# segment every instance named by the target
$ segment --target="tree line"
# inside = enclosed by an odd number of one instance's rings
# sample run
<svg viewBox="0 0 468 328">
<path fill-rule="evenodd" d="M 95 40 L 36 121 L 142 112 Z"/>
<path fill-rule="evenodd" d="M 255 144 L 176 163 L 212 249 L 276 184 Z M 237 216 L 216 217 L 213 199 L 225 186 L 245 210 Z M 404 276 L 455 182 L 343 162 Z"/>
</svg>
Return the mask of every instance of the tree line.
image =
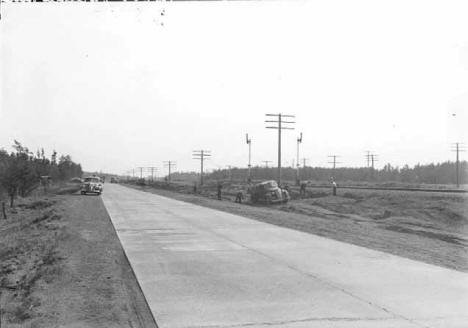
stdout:
<svg viewBox="0 0 468 328">
<path fill-rule="evenodd" d="M 6 194 L 10 200 L 10 206 L 14 206 L 14 200 L 18 195 L 22 197 L 26 196 L 40 185 L 41 181 L 48 184 L 50 180 L 53 182 L 62 181 L 66 181 L 74 177 L 81 177 L 83 172 L 80 164 L 75 163 L 69 155 L 61 155 L 60 158 L 54 149 L 49 159 L 45 154 L 44 148 L 34 153 L 15 139 L 13 146 L 14 151 L 10 153 L 0 147 L 0 199 Z"/>
<path fill-rule="evenodd" d="M 406 165 L 402 167 L 394 166 L 390 164 L 385 165 L 382 169 L 374 169 L 367 167 L 354 168 L 350 167 L 336 168 L 337 169 L 318 167 L 301 167 L 299 170 L 299 176 L 300 180 L 308 180 L 320 182 L 329 181 L 332 176 L 337 182 L 341 181 L 360 182 L 395 182 L 421 184 L 456 184 L 456 162 L 447 161 L 442 163 L 434 163 L 422 165 L 418 164 L 412 167 Z M 234 168 L 230 169 L 217 170 L 207 175 L 207 179 L 224 180 L 246 180 L 248 172 L 246 168 Z M 261 180 L 276 179 L 277 175 L 277 167 L 257 167 L 251 168 L 251 175 L 254 180 Z M 459 165 L 459 184 L 468 184 L 468 161 L 462 161 Z M 296 169 L 291 167 L 284 167 L 281 172 L 282 178 L 286 181 L 296 181 Z"/>
</svg>

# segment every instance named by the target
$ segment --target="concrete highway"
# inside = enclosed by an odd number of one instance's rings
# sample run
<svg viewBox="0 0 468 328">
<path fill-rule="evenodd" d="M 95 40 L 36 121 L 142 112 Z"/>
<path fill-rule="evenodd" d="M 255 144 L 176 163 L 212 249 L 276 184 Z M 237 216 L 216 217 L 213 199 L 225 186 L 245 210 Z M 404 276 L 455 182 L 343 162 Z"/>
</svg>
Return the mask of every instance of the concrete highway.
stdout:
<svg viewBox="0 0 468 328">
<path fill-rule="evenodd" d="M 290 327 L 294 328 L 317 327 L 360 327 L 411 327 L 468 328 L 468 274 L 280 227 L 116 185 L 106 184 L 102 197 L 118 235 L 159 327 Z"/>
</svg>

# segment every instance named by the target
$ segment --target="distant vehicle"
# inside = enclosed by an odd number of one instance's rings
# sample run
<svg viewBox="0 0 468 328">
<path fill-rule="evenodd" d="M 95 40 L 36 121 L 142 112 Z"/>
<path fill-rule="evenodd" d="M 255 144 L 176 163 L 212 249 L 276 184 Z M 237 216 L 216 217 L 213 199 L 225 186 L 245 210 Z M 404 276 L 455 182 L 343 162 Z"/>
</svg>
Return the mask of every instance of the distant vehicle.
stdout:
<svg viewBox="0 0 468 328">
<path fill-rule="evenodd" d="M 252 203 L 258 203 L 262 202 L 267 204 L 278 203 L 287 203 L 290 199 L 288 191 L 279 187 L 276 181 L 271 180 L 269 181 L 265 181 L 255 185 L 250 188 L 249 192 Z"/>
<path fill-rule="evenodd" d="M 112 177 L 111 178 L 110 183 L 119 183 L 119 182 L 118 178 Z"/>
<path fill-rule="evenodd" d="M 102 181 L 99 177 L 86 177 L 81 187 L 81 194 L 83 195 L 89 193 L 94 193 L 99 195 L 103 192 L 103 188 Z"/>
</svg>

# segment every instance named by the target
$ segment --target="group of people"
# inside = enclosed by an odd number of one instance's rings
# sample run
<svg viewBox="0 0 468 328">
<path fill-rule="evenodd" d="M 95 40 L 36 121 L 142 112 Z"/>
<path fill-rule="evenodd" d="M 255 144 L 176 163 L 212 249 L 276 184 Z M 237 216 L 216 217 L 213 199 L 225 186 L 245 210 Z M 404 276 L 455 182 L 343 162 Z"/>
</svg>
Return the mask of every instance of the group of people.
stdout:
<svg viewBox="0 0 468 328">
<path fill-rule="evenodd" d="M 238 203 L 242 203 L 242 202 L 244 198 L 244 192 L 242 191 L 238 191 L 236 194 L 235 202 Z M 218 200 L 222 200 L 222 185 L 220 182 L 217 186 L 217 196 Z"/>
<path fill-rule="evenodd" d="M 302 198 L 306 197 L 306 189 L 308 184 L 307 181 L 303 181 L 299 183 L 300 187 L 299 193 L 301 198 Z M 242 190 L 236 193 L 235 203 L 242 203 L 245 197 L 245 192 Z M 332 192 L 333 196 L 336 196 L 337 192 L 337 187 L 338 187 L 334 177 L 330 177 L 330 182 L 332 186 Z M 223 187 L 222 183 L 218 183 L 217 188 L 217 198 L 218 200 L 222 200 L 222 191 Z M 289 187 L 287 184 L 285 185 L 281 187 L 289 192 Z M 197 190 L 197 186 L 195 182 L 193 190 L 196 194 Z M 250 188 L 251 183 L 249 180 L 249 186 L 247 189 L 247 193 L 249 192 L 249 188 Z"/>
</svg>

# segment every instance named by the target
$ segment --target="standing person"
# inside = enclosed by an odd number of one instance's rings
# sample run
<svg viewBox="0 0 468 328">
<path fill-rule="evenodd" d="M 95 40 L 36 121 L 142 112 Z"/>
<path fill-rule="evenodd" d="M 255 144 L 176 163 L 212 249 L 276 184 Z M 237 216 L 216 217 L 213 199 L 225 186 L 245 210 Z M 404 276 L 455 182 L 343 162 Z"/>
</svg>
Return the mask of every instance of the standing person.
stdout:
<svg viewBox="0 0 468 328">
<path fill-rule="evenodd" d="M 238 203 L 242 203 L 242 201 L 244 197 L 243 193 L 244 192 L 240 191 L 238 193 L 237 191 L 235 202 Z"/>
<path fill-rule="evenodd" d="M 336 196 L 337 186 L 336 181 L 335 183 L 334 177 L 331 177 L 331 181 L 333 190 L 333 196 Z"/>
<path fill-rule="evenodd" d="M 220 182 L 217 187 L 217 194 L 218 200 L 219 200 L 223 199 L 221 198 L 222 192 L 222 185 Z"/>
<path fill-rule="evenodd" d="M 300 195 L 301 197 L 305 197 L 306 193 L 306 189 L 307 183 L 305 182 L 301 182 L 300 185 Z"/>
</svg>

